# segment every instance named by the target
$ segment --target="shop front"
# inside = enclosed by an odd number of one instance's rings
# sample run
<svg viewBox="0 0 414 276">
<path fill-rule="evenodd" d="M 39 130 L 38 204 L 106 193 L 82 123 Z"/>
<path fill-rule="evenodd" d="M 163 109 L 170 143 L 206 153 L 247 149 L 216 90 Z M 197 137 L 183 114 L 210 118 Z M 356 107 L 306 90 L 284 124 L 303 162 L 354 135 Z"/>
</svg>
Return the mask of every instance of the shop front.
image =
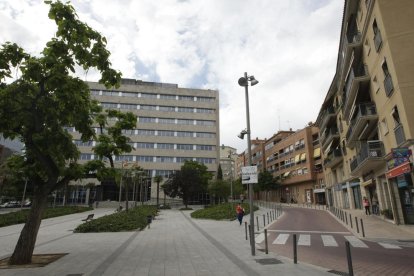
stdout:
<svg viewBox="0 0 414 276">
<path fill-rule="evenodd" d="M 353 195 L 355 209 L 362 209 L 362 199 L 361 194 L 360 183 L 358 182 L 353 182 L 349 184 L 351 185 L 350 186 L 352 191 L 352 195 Z"/>
<path fill-rule="evenodd" d="M 315 203 L 320 205 L 324 205 L 326 204 L 325 193 L 325 188 L 318 188 L 320 189 L 315 189 L 314 191 L 315 199 Z"/>
</svg>

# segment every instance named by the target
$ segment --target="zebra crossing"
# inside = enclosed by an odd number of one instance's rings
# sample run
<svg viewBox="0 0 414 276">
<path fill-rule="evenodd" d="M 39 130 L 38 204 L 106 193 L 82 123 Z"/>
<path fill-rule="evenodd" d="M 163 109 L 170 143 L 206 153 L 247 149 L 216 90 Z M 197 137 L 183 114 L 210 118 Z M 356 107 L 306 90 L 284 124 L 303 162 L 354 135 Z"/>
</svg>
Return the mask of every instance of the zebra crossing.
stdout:
<svg viewBox="0 0 414 276">
<path fill-rule="evenodd" d="M 369 246 L 363 241 L 354 236 L 350 235 L 338 236 L 335 237 L 334 235 L 325 233 L 318 234 L 298 234 L 299 238 L 297 244 L 299 246 L 311 246 L 312 242 L 317 243 L 321 242 L 325 247 L 338 247 L 339 245 L 337 239 L 341 239 L 342 237 L 349 242 L 352 247 L 357 248 L 369 248 Z M 286 245 L 291 235 L 290 233 L 284 233 L 276 234 L 276 237 L 269 241 L 270 233 L 268 233 L 268 243 L 275 245 Z M 377 244 L 386 249 L 402 249 L 401 247 L 396 245 L 380 242 L 376 242 Z M 264 242 L 265 238 L 264 233 L 261 233 L 254 238 L 257 244 Z"/>
</svg>

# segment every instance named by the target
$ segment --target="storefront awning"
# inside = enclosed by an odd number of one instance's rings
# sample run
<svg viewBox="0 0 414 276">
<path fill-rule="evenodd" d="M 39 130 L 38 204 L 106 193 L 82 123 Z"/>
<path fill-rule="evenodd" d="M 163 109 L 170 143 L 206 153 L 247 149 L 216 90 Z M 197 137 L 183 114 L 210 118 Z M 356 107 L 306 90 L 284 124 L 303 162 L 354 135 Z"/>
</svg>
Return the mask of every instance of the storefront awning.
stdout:
<svg viewBox="0 0 414 276">
<path fill-rule="evenodd" d="M 387 172 L 386 173 L 386 177 L 389 178 L 394 178 L 398 176 L 406 173 L 410 173 L 411 169 L 411 167 L 410 162 L 405 162 L 407 163 L 404 163 L 399 166 L 392 169 Z"/>
<path fill-rule="evenodd" d="M 294 161 L 295 159 L 295 163 L 298 163 L 300 160 L 300 154 L 298 154 L 296 155 Z"/>
<path fill-rule="evenodd" d="M 321 155 L 321 149 L 319 148 L 315 148 L 314 150 L 314 154 L 313 157 L 316 158 L 320 157 Z"/>
<path fill-rule="evenodd" d="M 322 189 L 316 189 L 315 188 L 314 193 L 325 193 L 325 188 L 320 188 Z"/>
<path fill-rule="evenodd" d="M 286 172 L 285 172 L 283 176 L 286 177 L 290 174 L 290 171 Z"/>
<path fill-rule="evenodd" d="M 371 179 L 368 180 L 361 183 L 360 184 L 361 187 L 363 187 L 371 185 L 373 182 L 373 180 Z"/>
<path fill-rule="evenodd" d="M 302 153 L 300 157 L 301 162 L 302 161 L 305 161 L 306 159 L 306 153 Z"/>
</svg>

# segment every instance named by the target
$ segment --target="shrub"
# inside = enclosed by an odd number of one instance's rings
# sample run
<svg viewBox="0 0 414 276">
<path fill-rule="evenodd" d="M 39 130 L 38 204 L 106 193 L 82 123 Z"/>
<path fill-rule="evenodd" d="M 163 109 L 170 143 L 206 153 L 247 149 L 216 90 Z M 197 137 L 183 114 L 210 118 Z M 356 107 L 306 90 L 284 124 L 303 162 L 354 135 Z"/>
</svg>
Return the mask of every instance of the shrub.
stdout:
<svg viewBox="0 0 414 276">
<path fill-rule="evenodd" d="M 194 218 L 204 219 L 223 220 L 232 220 L 236 219 L 236 214 L 235 207 L 236 209 L 236 204 L 228 203 L 223 203 L 225 204 L 221 204 L 212 206 L 202 209 L 196 211 L 192 213 L 191 212 L 191 217 Z M 249 204 L 243 202 L 242 206 L 245 210 L 245 214 L 249 214 L 250 213 Z M 256 210 L 259 208 L 255 206 L 254 205 L 254 209 Z"/>
<path fill-rule="evenodd" d="M 171 206 L 167 204 L 165 205 L 161 205 L 160 204 L 159 209 L 171 209 Z"/>
<path fill-rule="evenodd" d="M 148 224 L 147 217 L 149 216 L 153 217 L 157 214 L 157 210 L 156 206 L 139 206 L 128 210 L 128 212 L 124 211 L 101 217 L 84 223 L 79 226 L 73 231 L 77 233 L 98 232 L 117 232 L 126 231 L 141 230 L 145 228 Z"/>
<path fill-rule="evenodd" d="M 55 217 L 77 213 L 93 210 L 94 209 L 89 207 L 71 206 L 63 206 L 65 207 L 46 208 L 41 218 L 44 219 Z M 0 227 L 8 226 L 22 223 L 26 222 L 28 214 L 30 210 L 28 209 L 19 211 L 13 212 L 0 215 Z"/>
</svg>

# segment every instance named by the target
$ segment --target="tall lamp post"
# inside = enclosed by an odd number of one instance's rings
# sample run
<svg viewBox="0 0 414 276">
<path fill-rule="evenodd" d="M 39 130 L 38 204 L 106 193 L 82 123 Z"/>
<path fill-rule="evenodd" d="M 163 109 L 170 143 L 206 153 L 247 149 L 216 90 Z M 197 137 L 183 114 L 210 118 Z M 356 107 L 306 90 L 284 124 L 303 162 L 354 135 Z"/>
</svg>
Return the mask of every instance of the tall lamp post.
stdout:
<svg viewBox="0 0 414 276">
<path fill-rule="evenodd" d="M 238 83 L 241 87 L 242 85 L 245 89 L 246 111 L 246 120 L 247 128 L 238 136 L 243 139 L 244 134 L 247 134 L 247 143 L 249 160 L 249 166 L 252 166 L 251 142 L 251 136 L 250 138 L 251 131 L 250 126 L 249 103 L 248 91 L 249 81 L 251 86 L 257 85 L 258 81 L 252 76 L 248 76 L 247 72 L 245 72 L 243 77 L 239 78 Z M 253 184 L 251 183 L 247 185 L 249 185 L 249 196 L 250 218 L 250 225 L 251 229 L 250 234 L 251 253 L 254 257 L 255 253 L 255 248 L 254 221 L 253 198 Z"/>
</svg>

